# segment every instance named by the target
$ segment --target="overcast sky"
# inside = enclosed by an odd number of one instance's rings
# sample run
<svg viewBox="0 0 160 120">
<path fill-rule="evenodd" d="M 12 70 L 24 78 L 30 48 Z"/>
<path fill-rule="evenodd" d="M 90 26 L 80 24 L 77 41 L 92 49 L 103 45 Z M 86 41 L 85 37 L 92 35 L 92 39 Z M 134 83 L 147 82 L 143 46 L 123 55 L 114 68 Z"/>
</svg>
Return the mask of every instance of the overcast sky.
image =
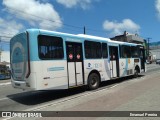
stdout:
<svg viewBox="0 0 160 120">
<path fill-rule="evenodd" d="M 38 28 L 57 31 L 71 33 L 76 34 L 83 33 L 83 27 L 86 26 L 86 33 L 92 35 L 104 37 L 113 37 L 116 35 L 122 34 L 125 30 L 131 33 L 138 33 L 141 37 L 146 38 L 150 37 L 152 42 L 156 41 L 160 41 L 160 0 L 3 0 L 0 5 L 0 36 L 5 36 L 0 39 L 4 41 L 9 41 L 9 37 L 11 37 L 17 33 L 25 30 L 31 28 Z M 9 45 L 5 42 L 1 42 L 1 46 L 3 50 L 9 49 Z"/>
</svg>

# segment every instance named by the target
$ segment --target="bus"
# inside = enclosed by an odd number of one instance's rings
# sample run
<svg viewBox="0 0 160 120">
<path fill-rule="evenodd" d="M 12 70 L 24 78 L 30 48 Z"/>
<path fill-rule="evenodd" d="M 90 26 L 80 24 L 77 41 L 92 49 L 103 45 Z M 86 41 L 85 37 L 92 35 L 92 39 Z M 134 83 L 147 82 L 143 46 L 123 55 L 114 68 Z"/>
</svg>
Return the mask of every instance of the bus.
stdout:
<svg viewBox="0 0 160 120">
<path fill-rule="evenodd" d="M 10 79 L 10 73 L 9 66 L 6 65 L 1 63 L 0 61 L 0 80 Z"/>
<path fill-rule="evenodd" d="M 140 73 L 146 71 L 145 62 L 145 54 L 144 47 L 141 45 L 132 43 L 113 41 L 107 38 L 82 34 L 71 34 L 58 32 L 39 29 L 27 29 L 27 30 L 14 36 L 10 42 L 10 51 L 12 80 L 11 81 L 13 88 L 19 88 L 25 90 L 36 90 L 63 89 L 67 89 L 80 86 L 88 86 L 89 90 L 97 89 L 101 82 L 118 78 L 134 75 L 136 76 Z"/>
</svg>

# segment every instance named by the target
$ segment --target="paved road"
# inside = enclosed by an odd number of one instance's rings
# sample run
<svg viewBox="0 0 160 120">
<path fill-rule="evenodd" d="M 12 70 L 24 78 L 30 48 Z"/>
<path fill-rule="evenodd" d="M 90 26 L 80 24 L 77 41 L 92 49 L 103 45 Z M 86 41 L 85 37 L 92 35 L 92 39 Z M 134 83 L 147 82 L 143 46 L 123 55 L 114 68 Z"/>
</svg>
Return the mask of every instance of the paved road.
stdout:
<svg viewBox="0 0 160 120">
<path fill-rule="evenodd" d="M 90 93 L 90 94 L 75 98 L 76 99 L 70 99 L 70 100 L 58 103 L 52 103 L 52 105 L 44 107 L 45 106 L 36 110 L 49 111 L 54 111 L 58 110 L 63 111 L 110 111 L 160 111 L 160 101 L 159 103 L 160 97 L 160 69 L 151 69 L 146 75 L 140 78 L 136 79 L 130 79 L 128 80 L 115 85 L 109 88 L 107 88 Z M 137 117 L 131 118 L 126 118 L 128 117 L 122 118 L 113 117 L 111 118 L 106 118 L 103 117 L 99 118 L 89 118 L 92 119 L 96 119 L 101 120 L 105 119 L 110 120 L 119 120 L 119 119 L 123 120 L 134 119 L 132 120 L 138 119 L 147 120 L 145 119 L 152 120 L 156 120 L 155 119 L 159 120 L 160 118 L 156 118 L 152 117 L 148 118 L 145 117 L 141 118 L 135 118 Z M 148 67 L 153 68 L 157 68 L 157 66 L 151 65 Z M 66 119 L 70 120 L 75 119 L 75 118 L 64 118 Z M 88 118 L 82 118 L 85 119 L 90 119 Z M 63 118 L 61 118 L 61 119 L 65 119 Z"/>
<path fill-rule="evenodd" d="M 160 111 L 160 86 L 159 88 L 160 82 L 160 65 L 150 64 L 152 65 L 147 65 L 148 69 L 148 72 L 144 74 L 145 75 L 135 79 L 129 78 L 111 81 L 105 82 L 101 86 L 98 90 L 92 91 L 86 91 L 82 88 L 78 88 L 69 90 L 54 91 L 32 92 L 22 92 L 22 90 L 14 89 L 9 85 L 0 85 L 0 111 L 26 110 L 51 111 L 65 110 L 70 111 L 138 111 Z M 93 118 L 96 119 L 106 119 L 104 118 Z M 110 119 L 118 119 L 116 118 L 107 118 Z M 67 118 L 70 119 L 75 119 L 73 118 Z M 128 119 L 127 117 L 123 119 Z M 147 119 L 152 119 L 151 117 Z M 87 118 L 82 118 L 85 119 Z"/>
</svg>

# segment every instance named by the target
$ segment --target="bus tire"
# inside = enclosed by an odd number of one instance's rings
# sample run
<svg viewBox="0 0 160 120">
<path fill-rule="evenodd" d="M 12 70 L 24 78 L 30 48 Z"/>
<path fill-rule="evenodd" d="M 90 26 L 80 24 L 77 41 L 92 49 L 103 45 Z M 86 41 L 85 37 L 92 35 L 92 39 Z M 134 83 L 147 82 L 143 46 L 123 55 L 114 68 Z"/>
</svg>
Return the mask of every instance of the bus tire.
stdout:
<svg viewBox="0 0 160 120">
<path fill-rule="evenodd" d="M 98 88 L 100 83 L 100 80 L 98 74 L 94 73 L 91 73 L 88 78 L 88 86 L 89 90 L 93 90 Z"/>
<path fill-rule="evenodd" d="M 138 73 L 139 73 L 137 68 L 136 70 L 135 68 L 134 77 L 137 78 L 138 77 Z"/>
</svg>

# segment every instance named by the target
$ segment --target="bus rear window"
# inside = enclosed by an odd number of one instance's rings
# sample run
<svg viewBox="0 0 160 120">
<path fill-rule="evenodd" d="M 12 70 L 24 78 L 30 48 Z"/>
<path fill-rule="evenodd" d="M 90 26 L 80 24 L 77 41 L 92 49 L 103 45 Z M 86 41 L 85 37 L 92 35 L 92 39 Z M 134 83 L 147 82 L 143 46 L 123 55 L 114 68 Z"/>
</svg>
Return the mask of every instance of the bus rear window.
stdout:
<svg viewBox="0 0 160 120">
<path fill-rule="evenodd" d="M 46 59 L 44 60 L 49 59 L 47 60 L 54 59 L 63 59 L 64 57 L 63 46 L 63 42 L 62 38 L 58 37 L 49 36 L 43 35 L 39 35 L 38 38 L 38 46 L 39 58 L 42 59 Z"/>
</svg>

